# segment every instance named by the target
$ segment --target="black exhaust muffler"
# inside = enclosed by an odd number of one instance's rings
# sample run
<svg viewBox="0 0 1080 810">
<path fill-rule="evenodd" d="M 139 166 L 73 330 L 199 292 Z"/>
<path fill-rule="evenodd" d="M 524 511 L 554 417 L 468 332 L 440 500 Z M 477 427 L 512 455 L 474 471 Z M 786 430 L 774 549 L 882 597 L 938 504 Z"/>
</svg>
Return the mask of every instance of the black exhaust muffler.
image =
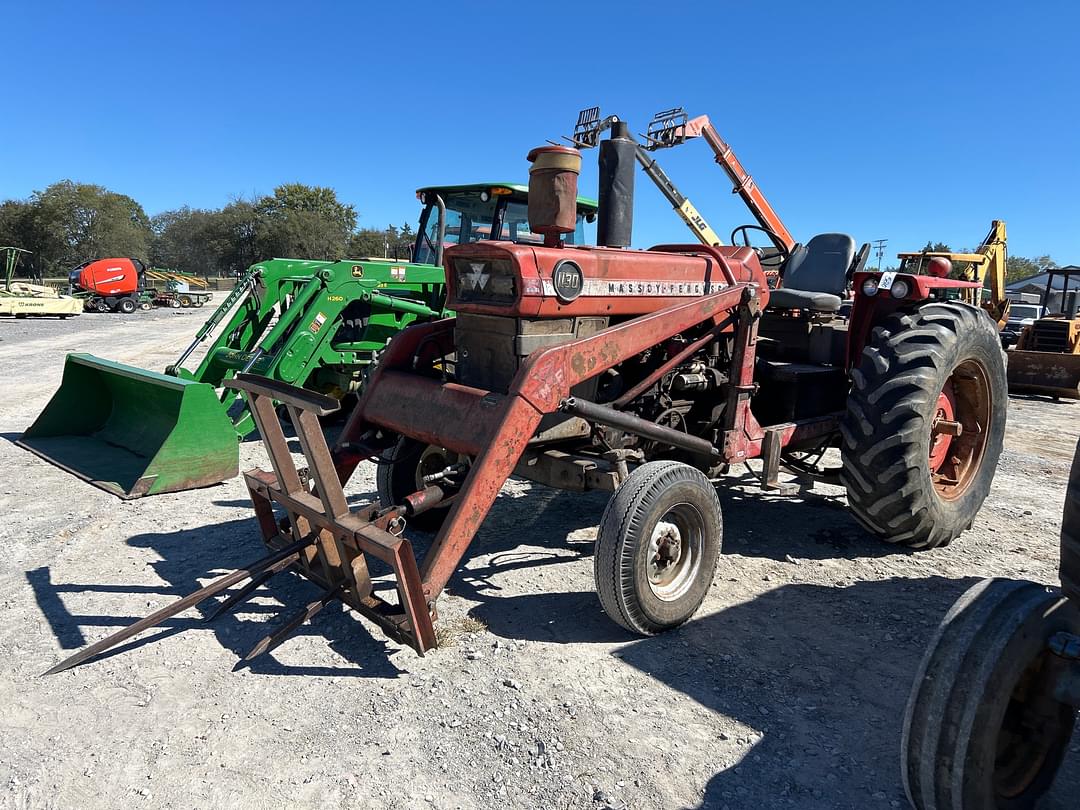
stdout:
<svg viewBox="0 0 1080 810">
<path fill-rule="evenodd" d="M 637 144 L 630 133 L 627 123 L 623 121 L 614 121 L 611 127 L 609 138 L 599 143 L 599 177 L 597 243 L 601 246 L 624 248 L 631 245 Z"/>
</svg>

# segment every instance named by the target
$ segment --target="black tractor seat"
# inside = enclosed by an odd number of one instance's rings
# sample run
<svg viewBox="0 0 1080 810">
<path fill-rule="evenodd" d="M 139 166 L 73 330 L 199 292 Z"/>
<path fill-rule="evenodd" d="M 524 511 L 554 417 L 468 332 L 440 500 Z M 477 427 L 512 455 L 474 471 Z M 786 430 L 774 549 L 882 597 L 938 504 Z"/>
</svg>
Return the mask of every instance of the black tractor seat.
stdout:
<svg viewBox="0 0 1080 810">
<path fill-rule="evenodd" d="M 804 246 L 800 245 L 796 247 L 781 270 L 783 287 L 770 291 L 768 309 L 802 309 L 830 313 L 839 312 L 855 255 L 855 241 L 850 235 L 838 233 L 828 233 L 815 236 Z"/>
<path fill-rule="evenodd" d="M 770 291 L 768 309 L 804 309 L 832 313 L 838 312 L 842 304 L 842 300 L 840 296 L 828 293 L 792 289 L 784 287 Z"/>
</svg>

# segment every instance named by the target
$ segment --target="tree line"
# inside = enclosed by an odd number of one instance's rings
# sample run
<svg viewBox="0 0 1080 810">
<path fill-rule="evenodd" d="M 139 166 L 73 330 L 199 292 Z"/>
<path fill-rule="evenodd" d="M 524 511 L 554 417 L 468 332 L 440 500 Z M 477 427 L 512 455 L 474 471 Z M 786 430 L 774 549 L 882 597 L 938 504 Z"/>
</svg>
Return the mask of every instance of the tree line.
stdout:
<svg viewBox="0 0 1080 810">
<path fill-rule="evenodd" d="M 131 256 L 147 262 L 152 266 L 212 277 L 231 277 L 263 259 L 278 257 L 331 260 L 375 256 L 409 258 L 415 237 L 411 224 L 380 229 L 358 228 L 356 208 L 338 200 L 335 189 L 290 182 L 276 187 L 271 194 L 251 199 L 237 199 L 218 209 L 199 209 L 186 206 L 149 217 L 137 200 L 97 185 L 61 180 L 21 200 L 10 199 L 0 203 L 0 245 L 13 245 L 33 252 L 20 266 L 21 274 L 39 277 L 64 275 L 83 261 L 112 256 Z M 1058 265 L 1048 256 L 1025 257 L 1010 255 L 1007 260 L 1007 282 L 1021 280 Z M 948 244 L 928 242 L 923 250 L 950 251 Z"/>
<path fill-rule="evenodd" d="M 249 199 L 237 199 L 218 209 L 201 209 L 185 206 L 149 217 L 137 200 L 97 185 L 61 180 L 21 200 L 10 199 L 0 203 L 0 245 L 13 245 L 33 252 L 20 264 L 20 274 L 38 277 L 61 276 L 84 261 L 111 256 L 136 257 L 155 267 L 213 277 L 229 277 L 266 258 L 279 257 L 334 260 L 346 257 L 385 256 L 400 258 L 410 257 L 415 234 L 410 224 L 382 229 L 358 228 L 356 208 L 338 200 L 335 189 L 290 182 L 276 187 L 271 194 Z"/>
</svg>

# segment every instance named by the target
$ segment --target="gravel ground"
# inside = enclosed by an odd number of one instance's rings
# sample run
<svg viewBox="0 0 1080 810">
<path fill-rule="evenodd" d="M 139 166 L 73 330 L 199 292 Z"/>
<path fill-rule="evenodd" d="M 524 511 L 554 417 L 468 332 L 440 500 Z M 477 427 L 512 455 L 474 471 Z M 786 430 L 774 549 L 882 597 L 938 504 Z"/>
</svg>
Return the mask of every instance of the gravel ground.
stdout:
<svg viewBox="0 0 1080 810">
<path fill-rule="evenodd" d="M 886 547 L 860 529 L 846 511 L 842 490 L 824 485 L 794 498 L 762 497 L 737 478 L 721 494 L 727 532 L 714 586 L 697 618 L 675 632 L 647 640 L 628 636 L 605 617 L 593 592 L 591 550 L 605 497 L 557 493 L 514 480 L 507 485 L 439 606 L 451 643 L 422 659 L 334 605 L 276 650 L 243 668 L 237 662 L 281 613 L 313 598 L 315 587 L 292 574 L 276 577 L 240 612 L 203 625 L 209 602 L 89 665 L 46 679 L 38 674 L 61 658 L 263 552 L 244 489 L 238 480 L 203 490 L 124 503 L 71 477 L 11 444 L 58 387 L 65 353 L 80 350 L 158 370 L 176 357 L 207 312 L 180 311 L 85 316 L 67 321 L 0 321 L 0 540 L 8 554 L 0 568 L 0 779 L 5 807 L 659 808 L 892 808 L 906 806 L 899 774 L 900 723 L 911 679 L 931 633 L 953 600 L 979 576 L 1012 576 L 1056 583 L 1058 529 L 1068 467 L 1080 428 L 1080 404 L 1012 398 L 1004 453 L 992 493 L 971 531 L 948 548 L 909 555 Z M 1080 746 L 1075 744 L 1046 808 L 1073 808 L 1080 791 Z M 350 496 L 372 497 L 373 470 L 365 466 L 350 484 Z M 267 464 L 260 443 L 242 444 L 242 468 Z"/>
</svg>

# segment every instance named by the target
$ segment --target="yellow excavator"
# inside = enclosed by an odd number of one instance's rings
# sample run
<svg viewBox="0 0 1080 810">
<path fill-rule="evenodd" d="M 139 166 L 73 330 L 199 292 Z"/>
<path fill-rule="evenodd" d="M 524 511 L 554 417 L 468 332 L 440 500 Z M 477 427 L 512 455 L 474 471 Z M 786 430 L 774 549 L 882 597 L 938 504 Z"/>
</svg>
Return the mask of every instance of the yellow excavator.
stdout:
<svg viewBox="0 0 1080 810">
<path fill-rule="evenodd" d="M 956 274 L 967 280 L 981 282 L 984 288 L 989 281 L 989 296 L 984 289 L 981 297 L 978 289 L 963 293 L 968 303 L 983 307 L 998 324 L 999 331 L 1005 327 L 1008 317 L 1010 302 L 1006 296 L 1005 285 L 1007 250 L 1006 223 L 1002 220 L 994 220 L 988 235 L 973 253 L 926 251 L 897 254 L 901 262 L 900 272 L 918 274 L 930 273 L 936 275 L 935 269 L 941 267 L 947 271 L 960 266 Z M 943 262 L 934 262 L 933 259 L 944 259 L 950 263 L 946 269 Z"/>
<path fill-rule="evenodd" d="M 1080 285 L 1080 266 L 1047 269 L 1047 280 L 1041 303 L 1043 315 L 1022 329 L 1016 347 L 1008 356 L 1008 383 L 1010 392 L 1044 394 L 1055 398 L 1080 399 Z"/>
</svg>

